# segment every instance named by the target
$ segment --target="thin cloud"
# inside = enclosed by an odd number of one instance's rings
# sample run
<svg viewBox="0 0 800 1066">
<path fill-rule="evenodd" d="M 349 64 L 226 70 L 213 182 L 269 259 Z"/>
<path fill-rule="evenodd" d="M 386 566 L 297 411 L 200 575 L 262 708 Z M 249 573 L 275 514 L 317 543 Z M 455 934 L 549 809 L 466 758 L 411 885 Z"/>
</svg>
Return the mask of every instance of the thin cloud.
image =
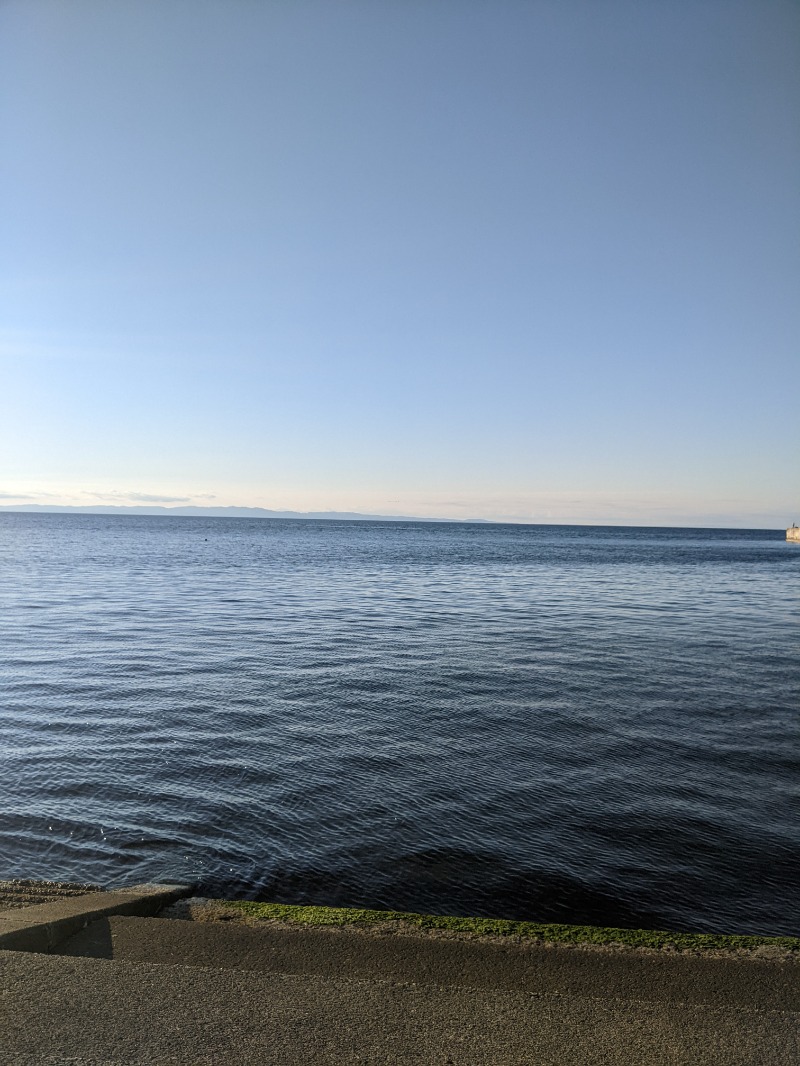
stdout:
<svg viewBox="0 0 800 1066">
<path fill-rule="evenodd" d="M 37 492 L 17 493 L 4 491 L 0 491 L 0 499 L 19 500 L 28 500 L 49 499 L 58 498 L 57 494 L 46 492 Z"/>
<path fill-rule="evenodd" d="M 159 504 L 178 503 L 190 503 L 192 498 L 187 496 L 177 496 L 132 492 L 121 492 L 114 491 L 105 493 L 95 492 L 85 492 L 84 495 L 100 500 L 112 501 L 116 503 L 126 502 Z"/>
<path fill-rule="evenodd" d="M 145 503 L 187 503 L 191 502 L 191 497 L 183 497 L 159 495 L 142 493 L 130 493 L 126 497 L 133 501 Z"/>
</svg>

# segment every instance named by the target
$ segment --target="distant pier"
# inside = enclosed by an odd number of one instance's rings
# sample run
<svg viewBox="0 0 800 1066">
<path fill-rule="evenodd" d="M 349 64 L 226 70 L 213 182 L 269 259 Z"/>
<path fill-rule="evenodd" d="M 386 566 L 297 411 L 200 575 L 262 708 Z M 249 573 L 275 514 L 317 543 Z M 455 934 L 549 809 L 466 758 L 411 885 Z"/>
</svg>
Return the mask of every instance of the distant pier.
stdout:
<svg viewBox="0 0 800 1066">
<path fill-rule="evenodd" d="M 800 543 L 800 528 L 794 524 L 786 530 L 786 537 L 787 541 L 792 541 Z"/>
</svg>

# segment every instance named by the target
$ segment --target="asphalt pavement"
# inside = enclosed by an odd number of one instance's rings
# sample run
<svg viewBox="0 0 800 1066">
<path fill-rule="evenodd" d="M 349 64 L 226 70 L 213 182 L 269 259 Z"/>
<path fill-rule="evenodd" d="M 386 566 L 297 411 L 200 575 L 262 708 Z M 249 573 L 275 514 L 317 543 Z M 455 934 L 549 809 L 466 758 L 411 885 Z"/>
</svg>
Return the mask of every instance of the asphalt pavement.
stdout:
<svg viewBox="0 0 800 1066">
<path fill-rule="evenodd" d="M 363 1064 L 481 1066 L 663 1066 L 798 1066 L 798 964 L 756 959 L 721 959 L 590 951 L 314 930 L 254 929 L 156 919 L 112 917 L 97 922 L 60 947 L 61 955 L 0 951 L 0 1061 L 6 1066 L 163 1066 Z"/>
</svg>

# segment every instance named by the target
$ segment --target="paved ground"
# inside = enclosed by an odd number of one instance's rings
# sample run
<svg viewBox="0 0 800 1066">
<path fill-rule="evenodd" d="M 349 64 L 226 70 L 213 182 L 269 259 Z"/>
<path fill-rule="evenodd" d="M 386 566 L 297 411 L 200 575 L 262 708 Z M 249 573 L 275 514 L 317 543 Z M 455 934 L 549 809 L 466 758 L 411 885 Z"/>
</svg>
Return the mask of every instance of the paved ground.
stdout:
<svg viewBox="0 0 800 1066">
<path fill-rule="evenodd" d="M 92 1066 L 248 1064 L 371 1064 L 452 1066 L 663 1066 L 798 1066 L 798 965 L 754 960 L 724 960 L 546 949 L 526 950 L 491 944 L 299 930 L 262 931 L 156 919 L 112 918 L 96 924 L 61 949 L 93 956 L 0 952 L 0 1060 L 4 1066 Z"/>
<path fill-rule="evenodd" d="M 517 992 L 173 966 L 7 952 L 2 958 L 5 1064 L 48 1064 L 78 1059 L 84 1063 L 159 1063 L 192 1066 L 214 1063 L 327 1064 L 532 1064 L 552 1066 L 608 1064 L 767 1064 L 795 1066 L 800 1057 L 796 1014 L 787 1012 Z"/>
</svg>

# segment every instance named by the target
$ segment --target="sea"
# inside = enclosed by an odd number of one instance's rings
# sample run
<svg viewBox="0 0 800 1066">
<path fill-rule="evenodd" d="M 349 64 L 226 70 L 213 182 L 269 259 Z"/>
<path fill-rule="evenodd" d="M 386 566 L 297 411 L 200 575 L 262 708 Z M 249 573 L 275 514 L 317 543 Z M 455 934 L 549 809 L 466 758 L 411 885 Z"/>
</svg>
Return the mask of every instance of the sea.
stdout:
<svg viewBox="0 0 800 1066">
<path fill-rule="evenodd" d="M 0 877 L 83 880 L 108 886 L 150 881 L 192 881 L 202 895 L 630 927 L 797 935 L 800 870 L 800 545 L 786 543 L 784 531 L 1 513 L 0 520 Z"/>
</svg>

